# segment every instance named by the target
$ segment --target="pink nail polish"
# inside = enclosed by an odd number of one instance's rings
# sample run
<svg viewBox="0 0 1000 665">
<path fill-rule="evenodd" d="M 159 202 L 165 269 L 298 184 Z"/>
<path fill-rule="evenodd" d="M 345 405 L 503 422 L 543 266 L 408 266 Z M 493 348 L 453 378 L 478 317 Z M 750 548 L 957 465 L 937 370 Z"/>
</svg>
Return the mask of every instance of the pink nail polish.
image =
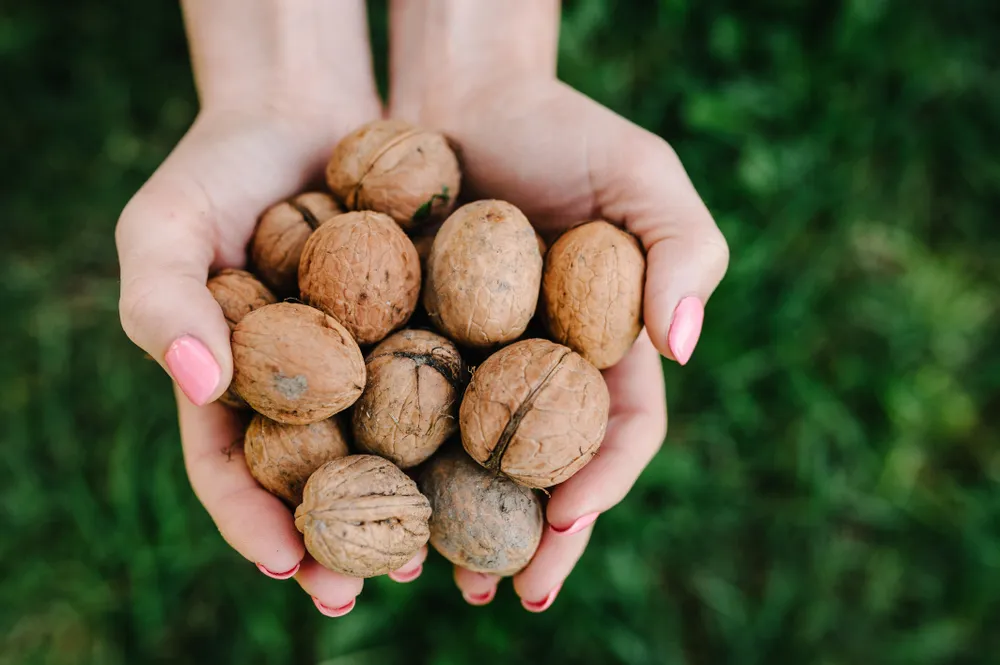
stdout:
<svg viewBox="0 0 1000 665">
<path fill-rule="evenodd" d="M 562 584 L 560 583 L 541 601 L 536 603 L 523 600 L 521 601 L 524 608 L 530 612 L 537 613 L 543 612 L 551 606 L 561 588 Z"/>
<path fill-rule="evenodd" d="M 412 571 L 410 571 L 403 573 L 398 571 L 394 571 L 388 574 L 389 578 L 398 583 L 406 583 L 411 582 L 419 577 L 422 572 L 422 565 L 420 565 Z"/>
<path fill-rule="evenodd" d="M 698 341 L 702 327 L 704 316 L 704 307 L 700 299 L 695 296 L 689 296 L 682 299 L 676 307 L 668 335 L 668 345 L 671 352 L 679 364 L 683 366 L 688 362 L 693 353 Z"/>
<path fill-rule="evenodd" d="M 221 376 L 221 369 L 215 359 L 205 345 L 193 337 L 186 335 L 175 340 L 170 346 L 165 356 L 165 362 L 173 377 L 187 397 L 198 406 L 205 405 L 216 390 Z"/>
<path fill-rule="evenodd" d="M 564 529 L 559 529 L 550 524 L 549 527 L 552 532 L 561 535 L 571 535 L 580 532 L 595 522 L 599 515 L 599 512 L 593 512 L 579 518 L 568 527 Z"/>
<path fill-rule="evenodd" d="M 463 597 L 468 604 L 475 606 L 481 606 L 489 604 L 494 599 L 496 592 L 496 586 L 486 593 L 474 595 L 463 593 Z"/>
<path fill-rule="evenodd" d="M 272 572 L 260 563 L 256 563 L 257 568 L 268 577 L 279 580 L 284 580 L 293 577 L 298 571 L 301 566 L 298 562 L 293 568 L 286 572 L 278 573 Z"/>
<path fill-rule="evenodd" d="M 333 618 L 341 617 L 351 612 L 354 608 L 356 603 L 356 599 L 352 599 L 349 603 L 339 608 L 330 608 L 321 603 L 314 595 L 312 599 L 318 611 L 325 616 Z"/>
</svg>

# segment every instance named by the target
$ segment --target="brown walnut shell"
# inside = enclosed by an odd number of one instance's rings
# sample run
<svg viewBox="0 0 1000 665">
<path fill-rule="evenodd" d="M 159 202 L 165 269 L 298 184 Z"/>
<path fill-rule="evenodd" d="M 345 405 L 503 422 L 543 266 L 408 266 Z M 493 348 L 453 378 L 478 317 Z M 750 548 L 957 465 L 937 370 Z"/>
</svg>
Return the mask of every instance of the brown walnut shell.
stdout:
<svg viewBox="0 0 1000 665">
<path fill-rule="evenodd" d="M 374 210 L 389 215 L 404 228 L 412 229 L 445 217 L 453 208 L 460 191 L 460 172 L 457 158 L 442 134 L 417 127 L 400 120 L 376 120 L 361 127 L 345 137 L 335 148 L 327 165 L 326 176 L 328 185 L 340 201 L 350 210 Z"/>
<path fill-rule="evenodd" d="M 432 459 L 422 471 L 419 486 L 430 502 L 432 513 L 430 521 L 430 544 L 451 563 L 475 572 L 507 576 L 517 573 L 529 563 L 539 545 L 544 525 L 542 505 L 534 491 L 515 483 L 508 478 L 486 470 L 469 458 L 459 446 Z"/>
<path fill-rule="evenodd" d="M 343 214 L 329 220 L 313 233 L 304 246 L 299 267 L 299 284 L 303 301 L 336 318 L 361 345 L 376 343 L 407 322 L 415 309 L 419 299 L 421 276 L 419 257 L 411 241 L 388 215 L 370 211 L 358 211 Z"/>
<path fill-rule="evenodd" d="M 316 309 L 300 304 L 283 302 L 265 306 L 250 313 L 239 322 L 232 334 L 234 370 L 233 386 L 254 410 L 271 419 L 282 423 L 302 425 L 323 420 L 347 408 L 355 402 L 363 390 L 365 379 L 364 359 L 358 346 L 345 328 L 333 318 Z"/>
<path fill-rule="evenodd" d="M 387 574 L 405 564 L 427 543 L 429 536 L 428 521 L 432 512 L 427 498 L 419 492 L 415 482 L 386 459 L 369 455 L 353 455 L 328 462 L 319 468 L 307 481 L 302 502 L 295 511 L 295 525 L 304 536 L 306 550 L 322 565 L 331 570 L 354 577 L 372 577 Z"/>
<path fill-rule="evenodd" d="M 330 218 L 343 212 L 333 197 L 323 192 L 306 192 L 271 207 L 262 214 L 249 247 L 250 261 L 259 277 L 277 293 L 288 295 L 297 294 L 297 285 L 299 262 L 305 242 L 317 227 Z"/>
<path fill-rule="evenodd" d="M 535 312 L 538 300 L 543 262 L 537 236 L 526 217 L 513 204 L 496 200 L 483 200 L 466 204 L 454 212 L 444 223 L 435 238 L 428 261 L 422 301 L 433 323 L 451 339 L 462 345 L 483 348 L 517 339 L 524 331 Z"/>
<path fill-rule="evenodd" d="M 259 414 L 255 414 L 247 428 L 244 440 L 245 458 L 251 474 L 263 488 L 294 505 L 301 503 L 303 488 L 310 475 L 326 462 L 349 454 L 344 427 L 336 417 L 305 425 L 287 425 L 273 421 Z"/>
<path fill-rule="evenodd" d="M 235 269 L 223 269 L 207 281 L 207 287 L 220 306 L 231 332 L 239 321 L 248 313 L 262 306 L 276 302 L 275 296 L 259 281 L 247 271 Z M 230 385 L 218 400 L 230 408 L 242 409 L 248 408 L 246 403 Z"/>
<path fill-rule="evenodd" d="M 545 488 L 564 482 L 586 464 L 596 453 L 604 437 L 609 413 L 609 392 L 601 373 L 581 356 L 568 348 L 542 339 L 527 339 L 508 346 L 493 354 L 475 371 L 460 408 L 460 427 L 464 447 L 471 457 L 491 471 L 501 472 L 528 487 Z"/>
<path fill-rule="evenodd" d="M 604 221 L 594 221 L 576 227 L 566 232 L 553 244 L 546 257 L 542 285 L 542 312 L 552 339 L 571 348 L 601 370 L 615 365 L 629 351 L 642 329 L 642 309 L 645 278 L 645 256 L 639 242 L 630 234 Z"/>
<path fill-rule="evenodd" d="M 355 442 L 360 450 L 384 457 L 403 469 L 418 465 L 430 457 L 458 428 L 458 412 L 464 368 L 458 349 L 446 338 L 431 332 L 419 330 L 404 330 L 389 337 L 375 348 L 366 360 L 367 380 L 365 391 L 353 408 L 352 423 Z"/>
</svg>

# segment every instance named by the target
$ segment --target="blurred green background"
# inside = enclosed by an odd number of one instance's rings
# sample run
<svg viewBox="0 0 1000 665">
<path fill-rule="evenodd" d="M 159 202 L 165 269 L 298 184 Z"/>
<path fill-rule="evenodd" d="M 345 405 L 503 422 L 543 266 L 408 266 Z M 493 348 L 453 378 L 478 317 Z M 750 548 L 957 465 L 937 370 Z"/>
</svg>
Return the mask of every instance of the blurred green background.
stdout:
<svg viewBox="0 0 1000 665">
<path fill-rule="evenodd" d="M 824 665 L 990 663 L 1000 658 L 1000 358 L 1000 89 L 998 4 L 989 0 L 901 1 L 574 0 L 565 6 L 560 69 L 565 80 L 673 142 L 729 240 L 733 259 L 729 274 L 709 306 L 705 334 L 688 368 L 666 367 L 672 426 L 668 442 L 627 500 L 600 520 L 591 546 L 552 609 L 540 616 L 524 613 L 508 585 L 489 608 L 467 608 L 438 557 L 416 585 L 369 582 L 354 613 L 337 621 L 322 618 L 293 582 L 270 581 L 228 548 L 196 501 L 184 475 L 168 380 L 121 333 L 117 318 L 117 268 L 112 236 L 118 212 L 183 133 L 197 110 L 177 5 L 99 0 L 71 3 L 3 2 L 0 18 L 0 129 L 3 139 L 0 263 L 0 661 L 1 665 L 185 663 L 459 664 L 472 663 L 819 663 Z M 385 46 L 385 3 L 373 4 L 375 45 Z"/>
</svg>

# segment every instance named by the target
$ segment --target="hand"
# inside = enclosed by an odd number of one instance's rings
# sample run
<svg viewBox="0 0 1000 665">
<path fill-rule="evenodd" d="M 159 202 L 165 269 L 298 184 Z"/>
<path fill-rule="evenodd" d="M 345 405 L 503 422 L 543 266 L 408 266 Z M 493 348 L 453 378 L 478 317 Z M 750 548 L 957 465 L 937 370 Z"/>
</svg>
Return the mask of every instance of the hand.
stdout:
<svg viewBox="0 0 1000 665">
<path fill-rule="evenodd" d="M 525 35 L 523 28 L 546 23 L 546 17 L 518 25 L 512 9 L 486 17 L 490 10 L 479 7 L 480 16 L 470 20 L 472 9 L 454 2 L 454 16 L 439 25 L 438 42 L 424 41 L 406 26 L 413 21 L 411 3 L 394 4 L 397 58 L 393 59 L 394 92 L 392 114 L 443 131 L 457 145 L 463 165 L 463 191 L 473 198 L 500 198 L 518 205 L 549 241 L 573 223 L 601 218 L 621 225 L 639 238 L 648 255 L 644 310 L 645 329 L 626 358 L 604 373 L 611 395 L 611 412 L 606 437 L 597 456 L 574 477 L 553 490 L 545 512 L 549 525 L 532 562 L 512 580 L 526 610 L 541 611 L 549 606 L 585 548 L 598 515 L 620 502 L 658 449 L 666 433 L 666 407 L 659 353 L 684 365 L 690 358 L 701 330 L 705 303 L 724 275 L 729 260 L 726 243 L 670 145 L 556 80 L 553 55 L 545 54 L 544 37 Z M 468 603 L 484 604 L 492 600 L 498 578 L 457 569 L 454 577 Z M 463 52 L 463 46 L 501 44 L 502 58 L 491 59 L 482 48 L 474 53 L 480 66 L 450 68 L 435 59 L 435 45 L 445 40 L 444 52 Z M 555 12 L 551 5 L 520 3 L 520 13 Z"/>
</svg>

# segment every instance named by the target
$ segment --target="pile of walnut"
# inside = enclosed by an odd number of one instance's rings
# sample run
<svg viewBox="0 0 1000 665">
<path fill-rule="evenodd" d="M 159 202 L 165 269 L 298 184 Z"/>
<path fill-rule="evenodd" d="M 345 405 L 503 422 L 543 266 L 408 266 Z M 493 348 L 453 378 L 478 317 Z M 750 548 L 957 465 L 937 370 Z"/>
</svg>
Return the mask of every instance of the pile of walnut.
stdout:
<svg viewBox="0 0 1000 665">
<path fill-rule="evenodd" d="M 208 284 L 231 327 L 234 374 L 224 404 L 254 411 L 245 434 L 245 459 L 255 480 L 294 509 L 295 523 L 311 556 L 328 569 L 361 578 L 385 574 L 403 565 L 428 542 L 451 562 L 475 571 L 512 576 L 529 562 L 539 544 L 544 524 L 541 490 L 566 481 L 594 457 L 606 432 L 609 392 L 599 370 L 615 365 L 639 335 L 646 260 L 637 240 L 604 221 L 585 221 L 561 235 L 548 250 L 518 207 L 500 200 L 475 200 L 455 209 L 461 179 L 458 161 L 444 136 L 397 121 L 378 121 L 357 129 L 335 148 L 325 174 L 331 192 L 303 192 L 264 211 L 248 250 L 251 271 L 222 270 Z M 546 330 L 550 340 L 526 335 L 529 330 Z"/>
</svg>

